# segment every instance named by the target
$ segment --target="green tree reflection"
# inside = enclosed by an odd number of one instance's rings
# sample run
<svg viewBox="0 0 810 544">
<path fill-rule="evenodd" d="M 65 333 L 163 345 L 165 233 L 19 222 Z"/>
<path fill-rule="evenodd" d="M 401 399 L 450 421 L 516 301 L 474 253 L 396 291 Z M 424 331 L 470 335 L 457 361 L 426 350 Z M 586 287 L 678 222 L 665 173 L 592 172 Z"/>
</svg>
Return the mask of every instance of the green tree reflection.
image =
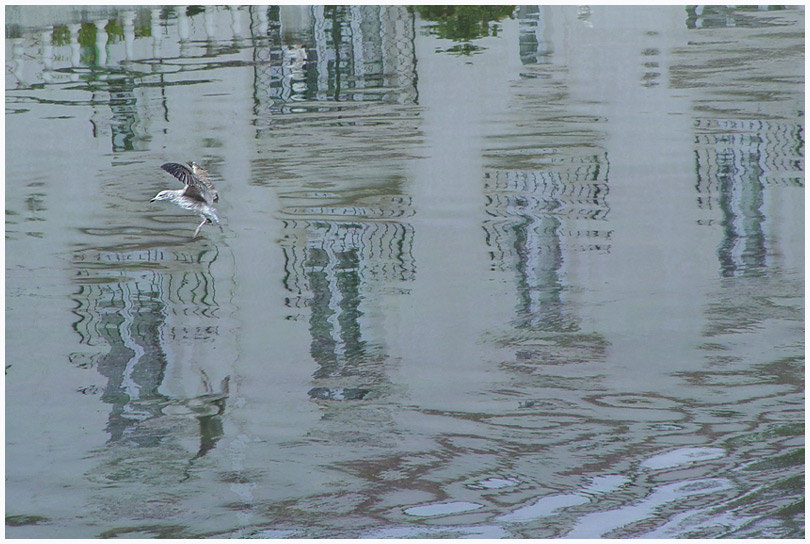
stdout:
<svg viewBox="0 0 810 544">
<path fill-rule="evenodd" d="M 467 42 L 484 37 L 497 36 L 501 26 L 495 23 L 507 17 L 511 18 L 515 7 L 508 5 L 496 6 L 468 5 L 451 5 L 449 6 L 415 6 L 415 10 L 423 19 L 437 23 L 428 29 L 430 33 L 442 38 L 460 42 Z M 463 54 L 468 54 L 480 48 L 468 43 L 459 46 L 455 46 L 448 51 Z"/>
</svg>

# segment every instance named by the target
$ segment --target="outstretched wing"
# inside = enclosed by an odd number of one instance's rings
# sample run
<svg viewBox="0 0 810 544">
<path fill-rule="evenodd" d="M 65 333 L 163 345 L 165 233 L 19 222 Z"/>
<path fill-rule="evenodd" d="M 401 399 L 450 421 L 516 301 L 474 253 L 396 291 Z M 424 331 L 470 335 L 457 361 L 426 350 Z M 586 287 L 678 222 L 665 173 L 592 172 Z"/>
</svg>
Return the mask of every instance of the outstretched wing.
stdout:
<svg viewBox="0 0 810 544">
<path fill-rule="evenodd" d="M 191 162 L 191 168 L 193 175 L 199 179 L 207 188 L 214 202 L 218 202 L 218 193 L 212 182 L 210 178 L 209 173 L 206 169 L 200 166 L 195 162 Z"/>
<path fill-rule="evenodd" d="M 183 182 L 186 188 L 183 194 L 185 196 L 211 204 L 218 199 L 215 191 L 212 193 L 208 186 L 211 186 L 210 180 L 206 183 L 202 181 L 186 166 L 178 163 L 164 163 L 161 168 Z"/>
<path fill-rule="evenodd" d="M 193 174 L 191 170 L 184 165 L 177 163 L 165 163 L 160 167 L 175 177 L 186 185 L 188 185 L 193 182 Z"/>
</svg>

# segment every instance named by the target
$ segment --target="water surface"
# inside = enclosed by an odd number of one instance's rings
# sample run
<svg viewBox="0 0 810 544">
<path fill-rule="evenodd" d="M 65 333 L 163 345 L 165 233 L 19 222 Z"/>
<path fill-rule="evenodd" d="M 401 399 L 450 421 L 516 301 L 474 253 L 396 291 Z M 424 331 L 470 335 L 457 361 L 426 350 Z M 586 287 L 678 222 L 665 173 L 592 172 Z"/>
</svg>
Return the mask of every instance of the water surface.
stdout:
<svg viewBox="0 0 810 544">
<path fill-rule="evenodd" d="M 800 537 L 804 536 L 804 9 L 704 7 L 330 7 L 6 7 L 6 533 L 8 537 L 470 537 Z M 158 166 L 193 159 L 209 167 L 220 191 L 224 234 L 208 225 L 192 240 L 198 219 L 151 196 L 179 185 Z"/>
</svg>

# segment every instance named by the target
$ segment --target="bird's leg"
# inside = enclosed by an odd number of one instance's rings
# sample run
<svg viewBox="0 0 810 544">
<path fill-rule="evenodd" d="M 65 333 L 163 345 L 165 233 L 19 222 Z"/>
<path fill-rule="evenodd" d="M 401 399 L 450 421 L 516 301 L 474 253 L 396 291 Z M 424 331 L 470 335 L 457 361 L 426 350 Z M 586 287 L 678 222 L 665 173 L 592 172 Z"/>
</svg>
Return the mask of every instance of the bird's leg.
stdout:
<svg viewBox="0 0 810 544">
<path fill-rule="evenodd" d="M 221 232 L 224 232 L 224 230 L 220 223 L 219 218 L 215 215 L 213 215 L 208 218 L 208 221 L 212 223 L 216 223 L 218 227 L 219 227 Z"/>
<path fill-rule="evenodd" d="M 196 229 L 192 238 L 196 238 L 196 237 L 204 224 L 206 223 L 207 219 L 208 218 L 203 217 L 203 221 L 200 223 Z"/>
</svg>

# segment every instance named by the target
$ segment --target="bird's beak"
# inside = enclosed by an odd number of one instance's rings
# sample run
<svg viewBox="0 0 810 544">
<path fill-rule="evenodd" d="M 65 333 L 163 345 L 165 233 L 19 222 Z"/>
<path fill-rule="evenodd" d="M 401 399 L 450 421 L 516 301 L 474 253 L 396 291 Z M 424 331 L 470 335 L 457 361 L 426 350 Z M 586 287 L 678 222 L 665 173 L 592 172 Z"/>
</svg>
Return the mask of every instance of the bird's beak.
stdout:
<svg viewBox="0 0 810 544">
<path fill-rule="evenodd" d="M 155 202 L 156 200 L 156 198 L 152 198 L 151 200 L 150 198 L 150 202 Z"/>
</svg>

